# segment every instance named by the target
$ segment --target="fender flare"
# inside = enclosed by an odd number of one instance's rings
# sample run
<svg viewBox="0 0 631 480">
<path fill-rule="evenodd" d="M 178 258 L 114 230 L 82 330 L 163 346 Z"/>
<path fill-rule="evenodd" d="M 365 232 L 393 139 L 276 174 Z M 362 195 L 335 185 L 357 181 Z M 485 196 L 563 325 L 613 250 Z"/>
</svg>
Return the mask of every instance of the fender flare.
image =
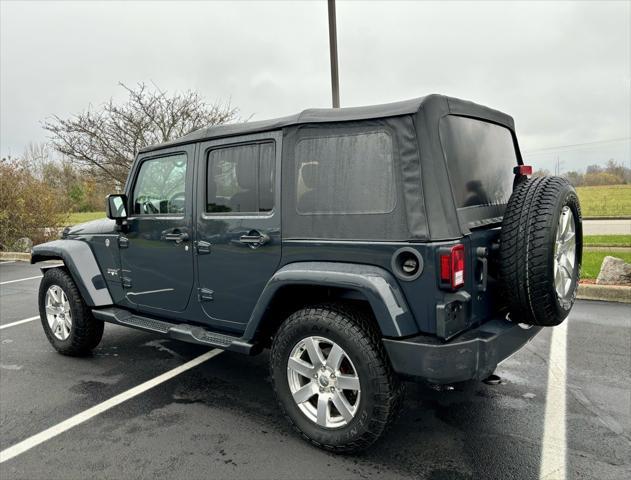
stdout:
<svg viewBox="0 0 631 480">
<path fill-rule="evenodd" d="M 305 285 L 338 287 L 359 292 L 365 296 L 371 306 L 383 336 L 388 337 L 399 337 L 417 334 L 419 330 L 403 294 L 392 274 L 382 268 L 370 265 L 330 262 L 299 262 L 286 265 L 277 271 L 268 282 L 257 302 L 242 338 L 249 341 L 254 338 L 268 306 L 281 287 L 292 285 Z"/>
<path fill-rule="evenodd" d="M 34 246 L 31 255 L 31 264 L 48 260 L 61 259 L 70 273 L 87 305 L 93 307 L 113 305 L 112 299 L 93 253 L 88 243 L 78 240 L 65 239 L 57 240 Z M 58 268 L 58 266 L 47 266 L 41 267 L 42 273 L 51 268 Z"/>
</svg>

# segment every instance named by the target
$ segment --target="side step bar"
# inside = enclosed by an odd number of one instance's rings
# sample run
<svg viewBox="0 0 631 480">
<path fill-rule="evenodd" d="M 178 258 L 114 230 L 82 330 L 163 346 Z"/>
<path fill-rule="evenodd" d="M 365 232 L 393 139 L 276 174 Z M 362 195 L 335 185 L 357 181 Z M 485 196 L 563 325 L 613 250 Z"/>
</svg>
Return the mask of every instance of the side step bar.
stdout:
<svg viewBox="0 0 631 480">
<path fill-rule="evenodd" d="M 120 308 L 92 309 L 94 317 L 105 322 L 117 324 L 151 332 L 162 334 L 174 339 L 245 354 L 256 354 L 255 345 L 243 340 L 239 337 L 227 335 L 210 331 L 202 327 L 185 324 L 177 324 L 137 315 Z"/>
</svg>

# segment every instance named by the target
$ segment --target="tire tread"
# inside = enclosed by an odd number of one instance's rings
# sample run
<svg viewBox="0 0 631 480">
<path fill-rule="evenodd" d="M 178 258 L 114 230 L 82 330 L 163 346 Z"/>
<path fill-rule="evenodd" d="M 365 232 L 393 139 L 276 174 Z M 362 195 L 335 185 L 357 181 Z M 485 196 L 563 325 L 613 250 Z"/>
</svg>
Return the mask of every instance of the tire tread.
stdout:
<svg viewBox="0 0 631 480">
<path fill-rule="evenodd" d="M 502 225 L 500 248 L 500 269 L 506 298 L 510 306 L 512 318 L 524 323 L 543 326 L 557 325 L 565 318 L 558 314 L 557 299 L 551 286 L 552 282 L 549 260 L 554 253 L 554 233 L 558 219 L 557 206 L 560 197 L 571 191 L 576 199 L 577 245 L 579 268 L 580 272 L 581 246 L 580 207 L 574 190 L 565 178 L 553 176 L 545 176 L 530 179 L 517 185 L 508 203 Z"/>
</svg>

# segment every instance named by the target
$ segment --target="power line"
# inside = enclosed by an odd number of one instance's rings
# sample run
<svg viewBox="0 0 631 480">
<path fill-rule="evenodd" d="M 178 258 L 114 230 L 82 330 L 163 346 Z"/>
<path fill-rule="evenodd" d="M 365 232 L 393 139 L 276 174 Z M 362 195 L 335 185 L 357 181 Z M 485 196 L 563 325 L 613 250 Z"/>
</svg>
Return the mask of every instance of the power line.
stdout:
<svg viewBox="0 0 631 480">
<path fill-rule="evenodd" d="M 586 146 L 603 144 L 614 143 L 631 140 L 631 137 L 623 137 L 625 138 L 620 138 L 605 140 L 573 144 L 561 145 L 552 147 L 548 147 L 527 151 L 522 154 L 528 155 L 541 152 L 547 151 L 551 151 L 570 148 Z"/>
</svg>

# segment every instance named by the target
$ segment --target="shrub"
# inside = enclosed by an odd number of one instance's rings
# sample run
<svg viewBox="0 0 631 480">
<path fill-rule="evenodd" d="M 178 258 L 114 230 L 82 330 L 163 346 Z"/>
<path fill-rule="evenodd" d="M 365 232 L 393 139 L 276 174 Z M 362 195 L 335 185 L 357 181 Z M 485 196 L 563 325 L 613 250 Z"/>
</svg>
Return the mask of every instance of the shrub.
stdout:
<svg viewBox="0 0 631 480">
<path fill-rule="evenodd" d="M 591 185 L 595 186 L 604 185 L 616 185 L 623 184 L 623 178 L 615 174 L 603 171 L 601 172 L 590 172 L 586 173 L 584 177 L 584 181 L 585 185 Z"/>
<path fill-rule="evenodd" d="M 68 214 L 60 213 L 65 211 L 63 195 L 59 195 L 56 190 L 44 181 L 34 177 L 24 162 L 3 159 L 0 163 L 0 244 L 4 250 L 10 250 L 18 238 L 28 237 L 36 244 L 58 237 L 58 228 L 65 220 Z"/>
</svg>

